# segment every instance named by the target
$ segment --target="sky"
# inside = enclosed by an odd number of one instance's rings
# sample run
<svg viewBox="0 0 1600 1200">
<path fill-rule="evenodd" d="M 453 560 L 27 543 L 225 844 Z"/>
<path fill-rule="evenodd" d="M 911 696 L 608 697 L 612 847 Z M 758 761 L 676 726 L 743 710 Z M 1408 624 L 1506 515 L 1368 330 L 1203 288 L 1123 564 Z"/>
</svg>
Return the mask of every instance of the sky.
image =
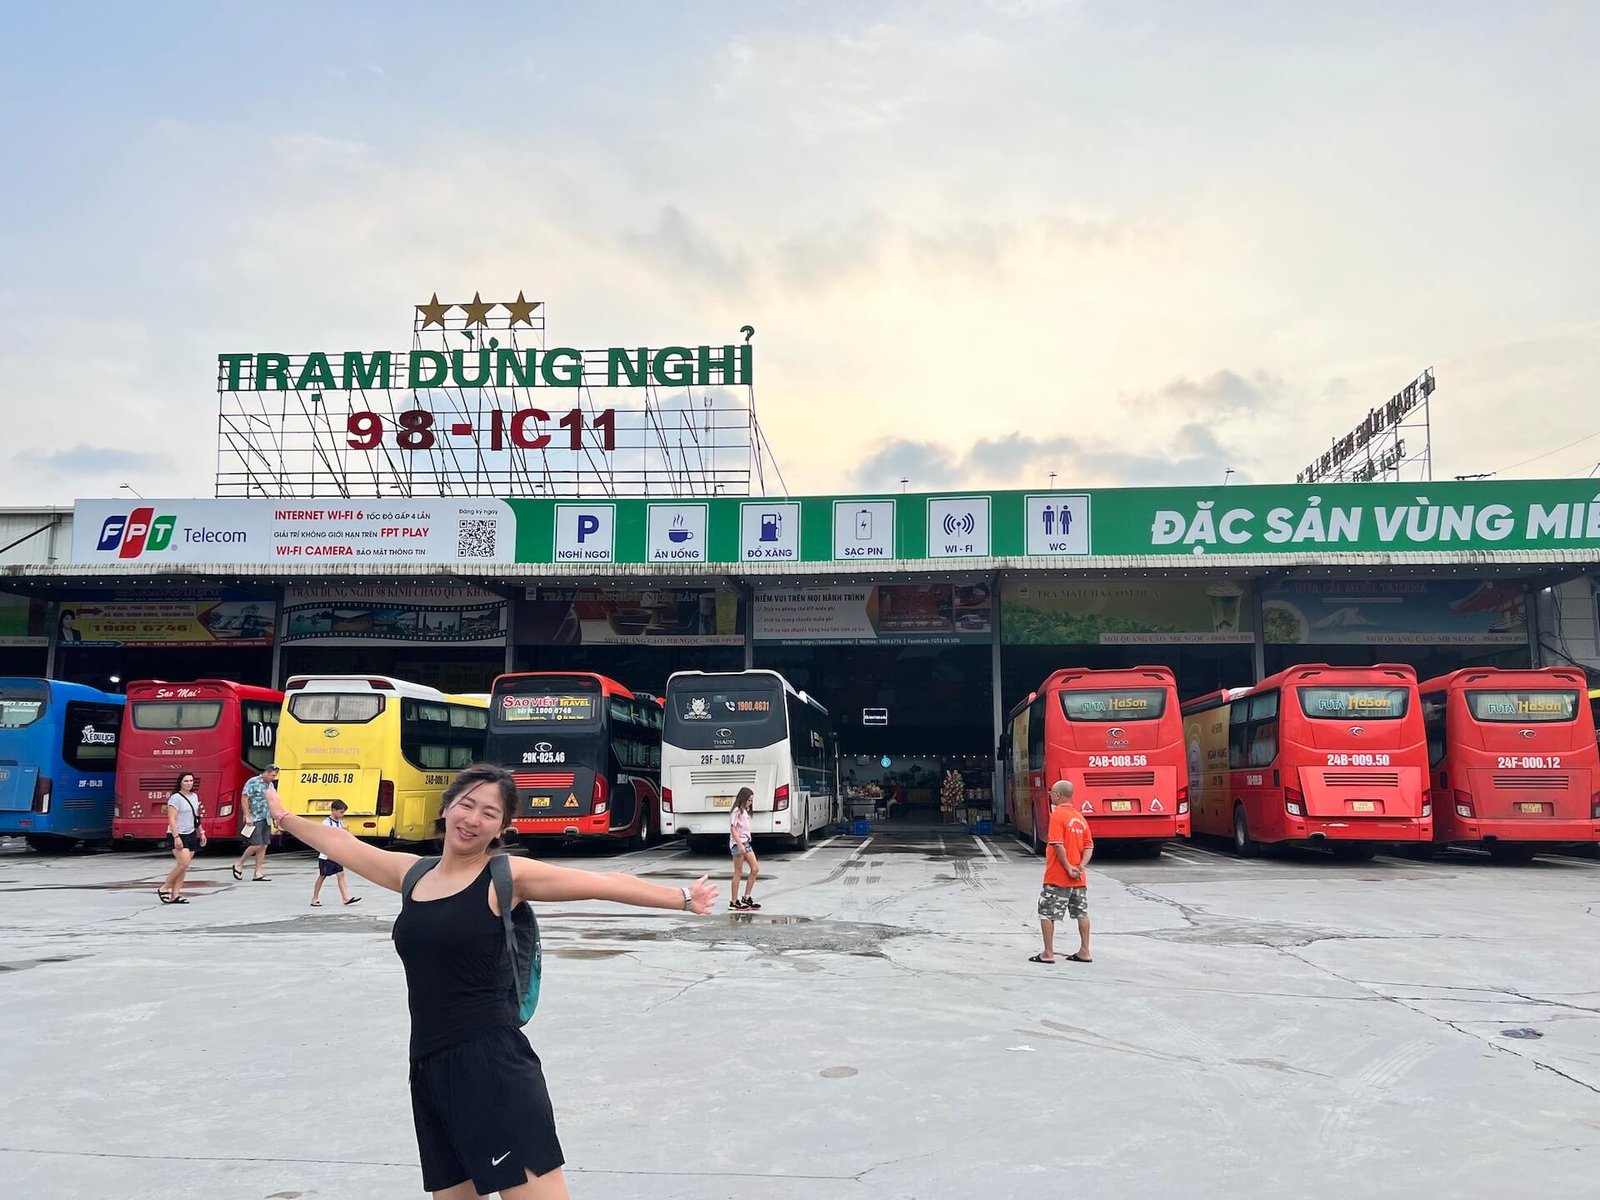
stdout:
<svg viewBox="0 0 1600 1200">
<path fill-rule="evenodd" d="M 223 351 L 408 347 L 413 306 L 429 298 L 538 296 L 557 345 L 723 344 L 755 326 L 757 414 L 791 494 L 942 488 L 1202 484 L 1285 481 L 1382 401 L 1431 366 L 1434 476 L 1584 477 L 1600 463 L 1600 131 L 1600 4 L 990 0 L 986 3 L 417 4 L 311 3 L 0 6 L 0 94 L 6 187 L 0 188 L 0 504 L 57 504 L 131 488 L 147 496 L 210 496 L 217 462 L 216 356 Z"/>
</svg>

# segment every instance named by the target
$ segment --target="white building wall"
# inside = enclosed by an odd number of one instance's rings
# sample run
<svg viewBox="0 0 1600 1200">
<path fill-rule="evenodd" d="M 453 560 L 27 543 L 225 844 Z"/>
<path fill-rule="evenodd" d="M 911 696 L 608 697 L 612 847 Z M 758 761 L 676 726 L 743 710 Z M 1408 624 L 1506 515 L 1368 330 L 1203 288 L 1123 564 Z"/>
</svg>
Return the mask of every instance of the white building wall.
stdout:
<svg viewBox="0 0 1600 1200">
<path fill-rule="evenodd" d="M 70 506 L 32 508 L 0 507 L 0 549 L 0 565 L 41 565 L 70 563 L 73 510 Z"/>
</svg>

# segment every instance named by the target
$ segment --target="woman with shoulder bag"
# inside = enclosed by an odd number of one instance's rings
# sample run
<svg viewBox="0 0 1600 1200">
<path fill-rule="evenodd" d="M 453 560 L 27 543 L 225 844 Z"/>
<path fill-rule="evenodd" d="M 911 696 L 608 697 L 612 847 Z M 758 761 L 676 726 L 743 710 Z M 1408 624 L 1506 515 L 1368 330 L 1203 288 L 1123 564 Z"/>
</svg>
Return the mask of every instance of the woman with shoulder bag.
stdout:
<svg viewBox="0 0 1600 1200">
<path fill-rule="evenodd" d="M 167 803 L 168 826 L 172 849 L 176 862 L 156 894 L 162 903 L 188 904 L 188 900 L 180 894 L 187 872 L 195 854 L 207 841 L 201 819 L 203 810 L 196 790 L 196 776 L 186 771 L 180 778 Z"/>
</svg>

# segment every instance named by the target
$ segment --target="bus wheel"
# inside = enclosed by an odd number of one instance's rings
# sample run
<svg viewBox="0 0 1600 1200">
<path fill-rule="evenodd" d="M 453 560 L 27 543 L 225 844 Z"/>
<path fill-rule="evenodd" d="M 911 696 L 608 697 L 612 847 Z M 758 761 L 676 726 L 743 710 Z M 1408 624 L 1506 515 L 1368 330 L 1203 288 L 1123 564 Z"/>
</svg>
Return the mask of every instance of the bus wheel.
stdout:
<svg viewBox="0 0 1600 1200">
<path fill-rule="evenodd" d="M 791 842 L 794 849 L 803 851 L 809 848 L 811 832 L 808 827 L 792 837 Z M 809 814 L 803 823 L 809 825 Z"/>
<path fill-rule="evenodd" d="M 1523 864 L 1530 862 L 1538 851 L 1535 846 L 1524 844 L 1491 842 L 1486 846 L 1491 858 L 1496 863 Z"/>
<path fill-rule="evenodd" d="M 59 854 L 69 852 L 76 844 L 77 839 L 56 835 L 26 835 L 25 840 L 27 845 L 36 852 L 43 854 Z"/>
<path fill-rule="evenodd" d="M 1241 857 L 1254 857 L 1259 853 L 1260 845 L 1250 836 L 1247 817 L 1242 804 L 1235 807 L 1233 821 L 1233 845 L 1235 853 Z"/>
<path fill-rule="evenodd" d="M 1156 840 L 1152 840 L 1144 843 L 1140 846 L 1140 852 L 1143 857 L 1150 858 L 1159 858 L 1163 854 L 1164 846 L 1163 842 Z"/>
<path fill-rule="evenodd" d="M 650 833 L 648 817 L 641 813 L 638 830 L 630 840 L 630 848 L 637 851 L 646 849 L 650 844 Z"/>
</svg>

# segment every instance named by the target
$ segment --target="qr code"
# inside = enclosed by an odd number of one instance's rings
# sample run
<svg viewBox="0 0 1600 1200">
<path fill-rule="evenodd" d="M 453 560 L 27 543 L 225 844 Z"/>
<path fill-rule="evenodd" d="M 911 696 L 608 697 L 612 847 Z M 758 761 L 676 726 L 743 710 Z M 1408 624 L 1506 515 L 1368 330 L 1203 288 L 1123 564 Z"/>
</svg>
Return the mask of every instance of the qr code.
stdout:
<svg viewBox="0 0 1600 1200">
<path fill-rule="evenodd" d="M 493 519 L 460 519 L 458 523 L 458 557 L 491 559 L 495 556 L 498 522 Z"/>
</svg>

